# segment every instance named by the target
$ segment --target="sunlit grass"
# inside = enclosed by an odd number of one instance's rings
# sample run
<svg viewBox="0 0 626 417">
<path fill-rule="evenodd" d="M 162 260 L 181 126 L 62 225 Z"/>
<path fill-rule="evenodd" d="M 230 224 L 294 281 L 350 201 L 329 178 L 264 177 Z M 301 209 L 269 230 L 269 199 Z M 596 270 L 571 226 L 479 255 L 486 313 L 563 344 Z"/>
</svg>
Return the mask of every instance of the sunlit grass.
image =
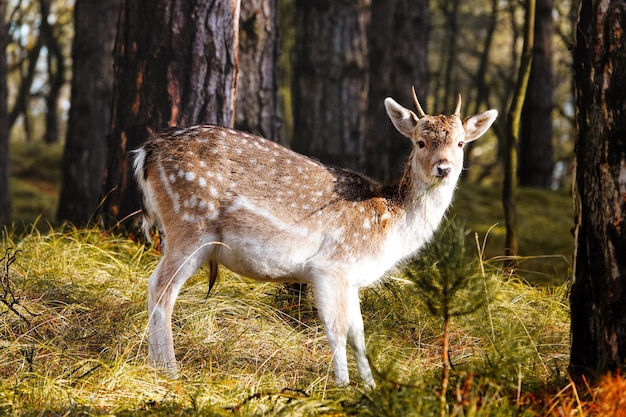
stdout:
<svg viewBox="0 0 626 417">
<path fill-rule="evenodd" d="M 571 266 L 574 249 L 574 240 L 572 232 L 574 224 L 573 210 L 571 193 L 567 190 L 549 191 L 530 188 L 520 188 L 516 194 L 520 263 L 518 269 L 527 281 L 538 284 L 561 284 L 571 277 Z M 489 232 L 485 253 L 485 258 L 492 258 L 504 255 L 505 229 L 504 214 L 501 201 L 501 187 L 497 185 L 487 187 L 463 182 L 458 189 L 449 214 L 466 221 L 469 228 L 483 236 Z"/>
<path fill-rule="evenodd" d="M 137 413 L 169 415 L 203 413 L 222 415 L 427 415 L 438 407 L 435 393 L 440 375 L 441 323 L 429 314 L 417 290 L 400 274 L 388 278 L 384 283 L 362 291 L 362 304 L 369 352 L 380 388 L 366 393 L 358 380 L 343 390 L 334 385 L 330 351 L 309 295 L 298 298 L 279 285 L 255 282 L 224 272 L 207 299 L 208 273 L 202 271 L 184 287 L 174 314 L 176 353 L 183 367 L 180 379 L 170 380 L 147 365 L 146 281 L 158 261 L 158 252 L 139 243 L 95 229 L 79 230 L 69 228 L 44 233 L 34 232 L 20 236 L 6 236 L 0 250 L 19 250 L 9 272 L 10 285 L 19 302 L 14 306 L 27 320 L 4 308 L 0 308 L 0 411 L 17 414 Z M 568 349 L 567 286 L 535 288 L 514 277 L 504 276 L 488 263 L 484 268 L 495 293 L 489 304 L 476 313 L 452 319 L 451 358 L 452 372 L 450 406 L 469 410 L 473 400 L 480 415 L 492 415 L 499 406 L 508 411 L 529 409 L 521 400 L 525 393 L 564 380 Z M 467 396 L 466 406 L 456 400 L 457 395 Z M 357 379 L 356 367 L 350 362 L 351 377 Z"/>
</svg>

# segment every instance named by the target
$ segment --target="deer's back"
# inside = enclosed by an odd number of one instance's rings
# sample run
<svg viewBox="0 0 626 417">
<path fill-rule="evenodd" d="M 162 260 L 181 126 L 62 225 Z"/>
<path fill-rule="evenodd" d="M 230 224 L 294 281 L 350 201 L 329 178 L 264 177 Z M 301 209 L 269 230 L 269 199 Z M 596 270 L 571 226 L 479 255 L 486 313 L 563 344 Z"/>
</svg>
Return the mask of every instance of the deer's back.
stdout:
<svg viewBox="0 0 626 417">
<path fill-rule="evenodd" d="M 200 244 L 211 242 L 221 242 L 211 247 L 208 255 L 232 270 L 252 278 L 261 279 L 309 281 L 316 269 L 355 269 L 370 268 L 364 274 L 382 274 L 390 262 L 384 262 L 373 271 L 371 266 L 387 236 L 387 231 L 392 224 L 395 210 L 390 198 L 382 194 L 380 186 L 368 178 L 350 171 L 327 167 L 318 162 L 262 138 L 215 126 L 200 126 L 156 135 L 144 145 L 145 158 L 143 168 L 144 179 L 154 197 L 152 207 L 169 240 L 176 239 L 178 247 L 184 243 L 192 250 Z"/>
</svg>

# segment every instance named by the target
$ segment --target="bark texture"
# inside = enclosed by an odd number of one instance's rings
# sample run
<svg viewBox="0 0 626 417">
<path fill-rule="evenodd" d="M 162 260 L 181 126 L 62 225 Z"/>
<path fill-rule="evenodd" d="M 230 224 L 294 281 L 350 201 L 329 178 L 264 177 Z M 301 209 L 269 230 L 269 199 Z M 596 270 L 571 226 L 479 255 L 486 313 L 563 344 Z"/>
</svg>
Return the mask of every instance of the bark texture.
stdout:
<svg viewBox="0 0 626 417">
<path fill-rule="evenodd" d="M 217 0 L 201 2 L 191 2 L 184 0 L 156 0 L 148 3 L 137 0 L 129 0 L 124 3 L 120 16 L 114 56 L 115 64 L 114 92 L 109 153 L 103 193 L 106 197 L 103 207 L 104 216 L 118 221 L 130 217 L 129 227 L 134 228 L 139 219 L 136 214 L 140 206 L 138 191 L 131 177 L 129 152 L 138 147 L 153 132 L 168 127 L 207 123 L 233 127 L 236 94 L 239 0 Z"/>
<path fill-rule="evenodd" d="M 368 89 L 368 59 L 367 34 L 370 0 L 341 0 L 337 1 L 321 0 L 298 0 L 296 4 L 295 21 L 296 35 L 294 51 L 295 55 L 293 95 L 294 137 L 292 146 L 296 151 L 319 158 L 322 162 L 360 170 L 365 162 L 363 142 L 365 138 Z"/>
<path fill-rule="evenodd" d="M 518 250 L 517 225 L 517 213 L 515 201 L 515 195 L 517 188 L 517 168 L 520 121 L 527 90 L 531 69 L 534 38 L 534 27 L 536 4 L 535 0 L 525 0 L 525 18 L 524 41 L 513 98 L 507 113 L 506 123 L 507 127 L 506 147 L 502 199 L 505 221 L 506 235 L 504 252 L 506 256 L 519 256 Z M 516 261 L 511 258 L 504 263 L 507 268 L 512 268 L 516 266 Z"/>
<path fill-rule="evenodd" d="M 235 128 L 249 132 L 280 142 L 281 124 L 278 109 L 278 80 L 277 76 L 278 54 L 278 29 L 277 0 L 248 0 L 241 3 L 239 34 L 239 67 L 235 121 Z"/>
<path fill-rule="evenodd" d="M 624 366 L 626 358 L 626 50 L 626 2 L 583 0 L 580 8 L 574 57 L 577 117 L 575 188 L 577 199 L 576 245 L 573 282 L 570 301 L 572 342 L 570 364 L 573 371 L 610 371 Z"/>
<path fill-rule="evenodd" d="M 379 180 L 388 182 L 400 178 L 405 164 L 412 146 L 409 140 L 397 132 L 389 120 L 383 104 L 385 98 L 390 96 L 408 108 L 413 106 L 411 89 L 413 85 L 424 106 L 428 93 L 428 73 L 427 50 L 429 35 L 428 21 L 429 17 L 428 0 L 372 0 L 371 7 L 372 17 L 368 33 L 369 47 L 369 65 L 370 69 L 368 107 L 368 130 L 364 148 L 365 160 L 364 171 Z"/>
<path fill-rule="evenodd" d="M 536 9 L 534 45 L 530 77 L 521 120 L 520 140 L 518 158 L 518 177 L 520 186 L 529 186 L 543 188 L 550 188 L 552 181 L 553 165 L 553 145 L 552 141 L 553 131 L 552 124 L 553 94 L 553 68 L 552 61 L 553 57 L 552 38 L 555 32 L 552 14 L 553 10 L 553 0 L 537 0 Z"/>
<path fill-rule="evenodd" d="M 7 75 L 6 47 L 8 42 L 8 34 L 5 20 L 7 1 L 0 1 L 0 226 L 9 224 L 11 217 L 11 206 L 9 184 L 9 137 L 8 106 L 7 101 L 8 95 L 6 79 Z"/>
<path fill-rule="evenodd" d="M 62 220 L 67 220 L 79 225 L 87 223 L 94 213 L 99 202 L 107 154 L 107 137 L 109 133 L 113 82 L 113 50 L 116 26 L 122 0 L 117 0 L 76 0 L 74 12 L 75 32 L 72 51 L 73 70 L 71 104 L 66 142 L 64 150 L 62 169 L 62 185 L 57 217 Z"/>
</svg>

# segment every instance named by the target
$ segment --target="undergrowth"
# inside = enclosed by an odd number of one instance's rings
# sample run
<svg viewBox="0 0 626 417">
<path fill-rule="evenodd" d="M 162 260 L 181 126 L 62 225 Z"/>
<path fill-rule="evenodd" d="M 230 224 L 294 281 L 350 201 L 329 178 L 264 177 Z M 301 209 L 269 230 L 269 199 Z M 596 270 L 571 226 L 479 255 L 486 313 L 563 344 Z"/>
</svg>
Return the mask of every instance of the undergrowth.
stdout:
<svg viewBox="0 0 626 417">
<path fill-rule="evenodd" d="M 184 286 L 174 313 L 176 353 L 183 367 L 180 378 L 174 381 L 147 365 L 146 283 L 160 256 L 149 246 L 95 229 L 75 229 L 67 227 L 43 233 L 35 231 L 18 236 L 6 232 L 0 247 L 1 264 L 0 315 L 0 414 L 25 415 L 221 415 L 296 416 L 304 415 L 425 416 L 440 414 L 442 321 L 431 314 L 417 286 L 400 273 L 389 276 L 380 284 L 361 292 L 368 348 L 378 387 L 367 392 L 358 381 L 346 388 L 337 388 L 333 381 L 330 351 L 309 295 L 285 290 L 283 285 L 253 282 L 224 271 L 207 299 L 208 271 L 202 271 Z M 623 379 L 618 375 L 601 386 L 575 387 L 566 376 L 569 341 L 567 286 L 537 287 L 529 285 L 521 278 L 503 273 L 486 259 L 480 259 L 483 280 L 489 288 L 488 302 L 472 313 L 450 317 L 450 381 L 445 399 L 447 416 L 509 416 L 558 415 L 575 410 L 581 415 L 603 415 L 601 407 L 615 406 Z M 356 379 L 356 366 L 351 362 L 350 374 Z"/>
</svg>

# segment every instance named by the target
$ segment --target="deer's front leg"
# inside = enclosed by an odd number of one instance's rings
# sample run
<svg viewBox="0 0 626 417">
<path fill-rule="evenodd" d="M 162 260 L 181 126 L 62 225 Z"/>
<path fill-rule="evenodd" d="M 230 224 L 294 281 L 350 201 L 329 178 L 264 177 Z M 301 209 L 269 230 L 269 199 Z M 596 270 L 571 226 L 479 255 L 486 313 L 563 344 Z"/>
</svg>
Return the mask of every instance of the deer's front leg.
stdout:
<svg viewBox="0 0 626 417">
<path fill-rule="evenodd" d="M 350 345 L 353 351 L 359 373 L 367 389 L 375 388 L 376 385 L 373 378 L 369 362 L 366 353 L 363 322 L 360 307 L 359 292 L 358 288 L 350 288 L 348 302 L 348 328 L 347 341 Z"/>
<path fill-rule="evenodd" d="M 346 346 L 348 330 L 348 285 L 341 280 L 333 281 L 333 278 L 326 276 L 317 281 L 313 286 L 316 304 L 319 316 L 324 326 L 333 357 L 333 363 L 336 383 L 340 386 L 345 386 L 349 384 L 349 378 L 347 361 Z"/>
</svg>

